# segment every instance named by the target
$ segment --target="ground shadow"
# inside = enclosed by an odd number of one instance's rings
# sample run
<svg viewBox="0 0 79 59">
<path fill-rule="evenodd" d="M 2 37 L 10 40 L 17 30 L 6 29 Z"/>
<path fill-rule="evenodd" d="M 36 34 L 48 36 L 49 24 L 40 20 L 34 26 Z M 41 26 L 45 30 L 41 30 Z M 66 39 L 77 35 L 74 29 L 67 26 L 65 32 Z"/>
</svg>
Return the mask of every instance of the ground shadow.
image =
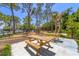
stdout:
<svg viewBox="0 0 79 59">
<path fill-rule="evenodd" d="M 55 54 L 54 52 L 42 47 L 41 50 L 40 54 L 43 56 L 55 56 L 56 52 Z"/>
<path fill-rule="evenodd" d="M 63 41 L 59 39 L 55 40 L 54 39 L 54 43 L 63 43 Z"/>
<path fill-rule="evenodd" d="M 40 52 L 40 56 L 55 56 L 56 53 L 53 52 L 42 47 Z M 30 49 L 25 47 L 26 51 L 32 56 L 36 56 L 34 52 L 33 53 L 31 49 L 30 51 Z"/>
<path fill-rule="evenodd" d="M 28 53 L 32 56 L 36 56 L 34 52 L 31 51 L 28 47 L 24 47 Z"/>
</svg>

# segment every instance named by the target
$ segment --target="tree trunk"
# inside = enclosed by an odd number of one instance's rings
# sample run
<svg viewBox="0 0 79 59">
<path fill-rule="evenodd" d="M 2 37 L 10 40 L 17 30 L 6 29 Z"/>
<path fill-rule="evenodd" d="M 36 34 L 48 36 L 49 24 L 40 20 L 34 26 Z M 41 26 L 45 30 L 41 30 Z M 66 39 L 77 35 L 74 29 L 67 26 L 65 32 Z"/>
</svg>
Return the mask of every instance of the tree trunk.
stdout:
<svg viewBox="0 0 79 59">
<path fill-rule="evenodd" d="M 71 38 L 74 39 L 74 28 L 72 28 L 71 31 L 72 31 L 71 34 Z"/>
<path fill-rule="evenodd" d="M 28 11 L 28 30 L 30 33 L 30 15 Z"/>
<path fill-rule="evenodd" d="M 4 30 L 2 30 L 3 37 L 5 35 L 4 32 Z"/>
<path fill-rule="evenodd" d="M 48 22 L 48 15 L 47 17 L 47 24 Z M 49 31 L 47 27 L 46 29 L 48 31 Z"/>
<path fill-rule="evenodd" d="M 12 27 L 13 25 L 12 30 L 13 30 L 13 34 L 15 34 L 15 21 L 14 17 L 13 6 L 11 2 L 10 6 L 12 15 L 12 23 L 13 21 Z"/>
</svg>

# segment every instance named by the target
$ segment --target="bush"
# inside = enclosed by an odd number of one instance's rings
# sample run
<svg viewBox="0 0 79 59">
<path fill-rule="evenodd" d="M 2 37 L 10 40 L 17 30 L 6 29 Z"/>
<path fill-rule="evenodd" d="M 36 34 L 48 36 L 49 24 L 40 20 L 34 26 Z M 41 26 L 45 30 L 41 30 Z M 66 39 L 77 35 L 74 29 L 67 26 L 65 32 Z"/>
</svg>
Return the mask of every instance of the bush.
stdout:
<svg viewBox="0 0 79 59">
<path fill-rule="evenodd" d="M 77 30 L 76 31 L 75 35 L 76 39 L 79 39 L 79 29 Z"/>
<path fill-rule="evenodd" d="M 79 41 L 76 41 L 78 45 L 79 47 Z"/>
<path fill-rule="evenodd" d="M 2 50 L 0 55 L 3 56 L 11 56 L 11 47 L 8 43 L 3 50 Z"/>
<path fill-rule="evenodd" d="M 78 47 L 78 52 L 79 50 L 79 40 L 76 40 Z"/>
<path fill-rule="evenodd" d="M 1 38 L 4 36 L 0 35 L 0 39 Z"/>
</svg>

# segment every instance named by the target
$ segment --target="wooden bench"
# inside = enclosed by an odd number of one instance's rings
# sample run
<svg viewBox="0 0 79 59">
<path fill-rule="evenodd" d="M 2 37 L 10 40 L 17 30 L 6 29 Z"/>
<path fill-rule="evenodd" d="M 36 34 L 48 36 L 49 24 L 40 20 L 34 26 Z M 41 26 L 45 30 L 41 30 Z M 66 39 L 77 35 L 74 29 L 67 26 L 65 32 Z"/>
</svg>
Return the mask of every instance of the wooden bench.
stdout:
<svg viewBox="0 0 79 59">
<path fill-rule="evenodd" d="M 39 55 L 40 54 L 40 50 L 41 46 L 37 44 L 39 44 L 40 43 L 36 44 L 29 40 L 25 40 L 25 43 L 27 43 L 27 46 L 26 47 L 30 46 L 31 47 L 37 52 L 36 55 Z"/>
</svg>

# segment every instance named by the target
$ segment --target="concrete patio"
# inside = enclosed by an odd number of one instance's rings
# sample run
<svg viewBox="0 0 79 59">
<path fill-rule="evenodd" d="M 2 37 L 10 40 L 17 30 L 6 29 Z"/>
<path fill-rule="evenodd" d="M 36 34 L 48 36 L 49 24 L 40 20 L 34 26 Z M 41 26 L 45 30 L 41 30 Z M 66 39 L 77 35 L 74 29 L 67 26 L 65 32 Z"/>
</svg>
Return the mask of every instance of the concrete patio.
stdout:
<svg viewBox="0 0 79 59">
<path fill-rule="evenodd" d="M 44 46 L 43 46 L 42 50 L 41 48 L 41 54 L 40 52 L 41 55 L 39 56 L 79 56 L 79 54 L 77 50 L 78 47 L 75 41 L 71 39 L 60 38 L 61 41 L 64 41 L 61 43 L 62 42 L 53 43 L 55 42 L 50 42 L 50 43 L 53 48 L 49 48 L 48 51 L 46 48 L 48 47 Z M 35 56 L 35 52 L 36 53 L 31 47 L 25 48 L 26 47 L 26 43 L 23 41 L 21 42 L 15 43 L 11 45 L 12 49 L 11 53 L 12 51 L 12 56 Z"/>
</svg>

